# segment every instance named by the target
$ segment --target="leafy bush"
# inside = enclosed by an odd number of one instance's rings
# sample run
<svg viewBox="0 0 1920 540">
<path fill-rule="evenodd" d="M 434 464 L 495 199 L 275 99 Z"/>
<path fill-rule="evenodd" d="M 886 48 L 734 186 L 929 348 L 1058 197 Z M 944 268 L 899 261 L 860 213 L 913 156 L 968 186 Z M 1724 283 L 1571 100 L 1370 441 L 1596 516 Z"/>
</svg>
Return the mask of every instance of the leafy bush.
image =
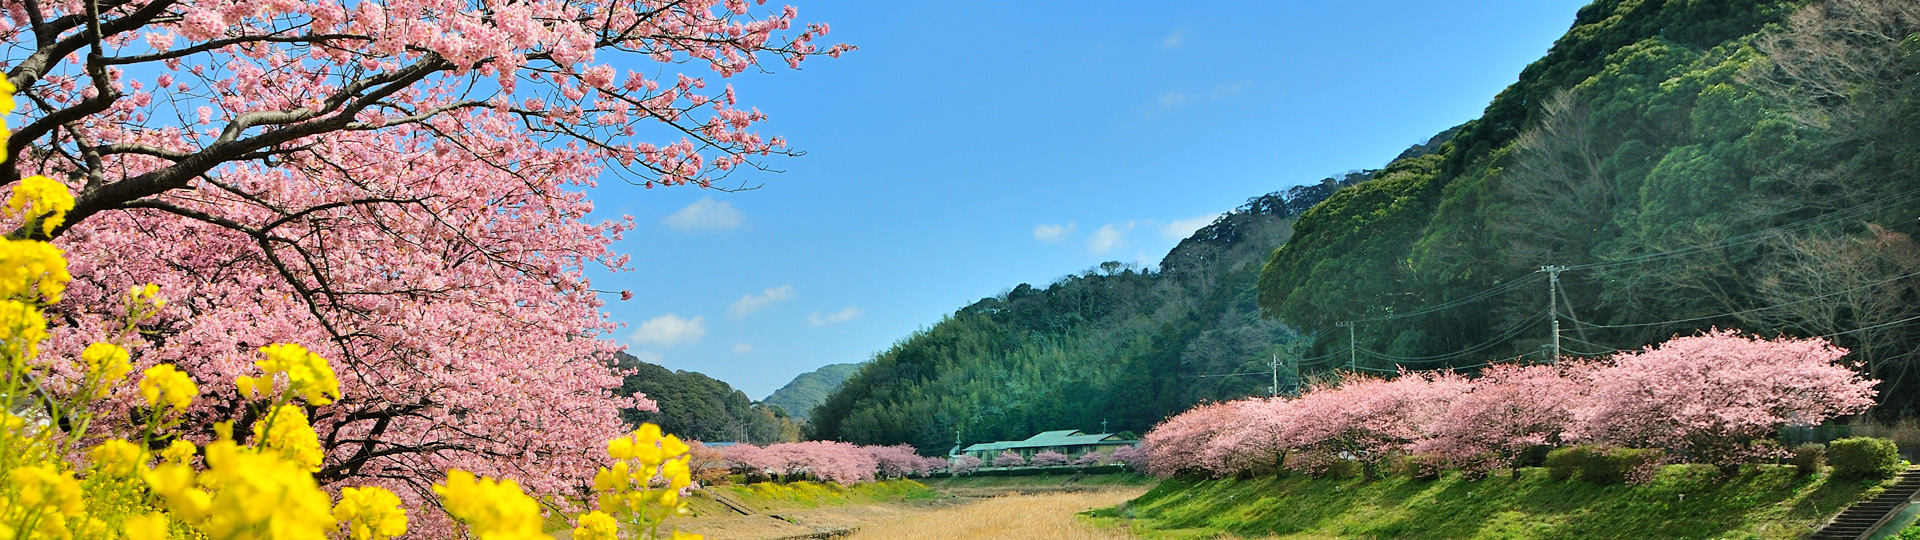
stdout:
<svg viewBox="0 0 1920 540">
<path fill-rule="evenodd" d="M 1444 468 L 1445 462 L 1435 456 L 1424 454 L 1414 454 L 1405 456 L 1399 460 L 1399 469 L 1410 477 L 1416 480 L 1430 481 L 1439 479 Z"/>
<path fill-rule="evenodd" d="M 1590 446 L 1579 446 L 1553 449 L 1546 453 L 1542 463 L 1549 469 L 1550 477 L 1557 481 L 1566 481 L 1574 477 L 1584 468 L 1590 452 Z"/>
<path fill-rule="evenodd" d="M 1803 476 L 1813 475 L 1818 472 L 1827 462 L 1826 446 L 1818 443 L 1806 443 L 1793 447 L 1791 461 L 1797 473 Z"/>
<path fill-rule="evenodd" d="M 1625 448 L 1603 445 L 1579 445 L 1574 447 L 1560 448 L 1548 452 L 1545 461 L 1552 479 L 1564 481 L 1578 476 L 1580 480 L 1599 485 L 1608 485 L 1624 483 L 1637 483 L 1650 477 L 1664 459 L 1665 453 L 1658 449 Z"/>
<path fill-rule="evenodd" d="M 1834 477 L 1849 479 L 1887 477 L 1899 471 L 1900 465 L 1897 447 L 1892 440 L 1867 437 L 1853 437 L 1834 441 L 1827 446 L 1826 453 L 1828 462 L 1832 465 Z"/>
</svg>

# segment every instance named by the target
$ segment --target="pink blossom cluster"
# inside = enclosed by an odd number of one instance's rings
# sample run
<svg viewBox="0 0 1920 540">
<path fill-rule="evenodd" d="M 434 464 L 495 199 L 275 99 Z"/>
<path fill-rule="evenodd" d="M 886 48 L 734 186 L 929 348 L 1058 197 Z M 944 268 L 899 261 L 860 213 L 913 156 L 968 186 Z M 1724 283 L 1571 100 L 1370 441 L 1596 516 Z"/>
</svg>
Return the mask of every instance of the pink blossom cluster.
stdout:
<svg viewBox="0 0 1920 540">
<path fill-rule="evenodd" d="M 1063 466 L 1069 463 L 1071 458 L 1063 453 L 1050 450 L 1045 450 L 1036 453 L 1030 460 L 1029 465 L 1036 467 L 1050 467 Z"/>
<path fill-rule="evenodd" d="M 1028 460 L 1019 454 L 1009 450 L 1003 452 L 995 457 L 991 462 L 993 467 L 1019 467 L 1028 465 Z"/>
<path fill-rule="evenodd" d="M 850 485 L 882 478 L 902 478 L 910 476 L 925 476 L 947 469 L 948 461 L 943 458 L 918 456 L 909 445 L 879 446 L 863 446 L 837 441 L 807 441 L 791 443 L 778 443 L 763 447 L 749 444 L 732 444 L 719 449 L 728 467 L 750 473 L 766 475 L 804 475 L 820 480 Z"/>
<path fill-rule="evenodd" d="M 1536 447 L 1588 443 L 1664 449 L 1670 459 L 1730 466 L 1755 458 L 1766 446 L 1761 442 L 1785 425 L 1812 425 L 1837 416 L 1858 413 L 1873 404 L 1874 384 L 1839 362 L 1847 352 L 1821 339 L 1763 339 L 1728 330 L 1717 330 L 1606 358 L 1563 361 L 1559 364 L 1490 366 L 1473 379 L 1450 372 L 1401 374 L 1391 379 L 1357 376 L 1312 387 L 1295 398 L 1256 398 L 1202 405 L 1163 421 L 1145 436 L 1146 471 L 1160 476 L 1185 475 L 1226 476 L 1288 469 L 1313 471 L 1345 459 L 1372 466 L 1395 454 L 1426 454 L 1444 465 L 1478 472 L 1513 466 L 1520 453 Z"/>
<path fill-rule="evenodd" d="M 970 455 L 963 455 L 953 459 L 950 465 L 949 472 L 955 476 L 971 474 L 978 471 L 981 466 L 985 463 L 981 458 Z"/>
</svg>

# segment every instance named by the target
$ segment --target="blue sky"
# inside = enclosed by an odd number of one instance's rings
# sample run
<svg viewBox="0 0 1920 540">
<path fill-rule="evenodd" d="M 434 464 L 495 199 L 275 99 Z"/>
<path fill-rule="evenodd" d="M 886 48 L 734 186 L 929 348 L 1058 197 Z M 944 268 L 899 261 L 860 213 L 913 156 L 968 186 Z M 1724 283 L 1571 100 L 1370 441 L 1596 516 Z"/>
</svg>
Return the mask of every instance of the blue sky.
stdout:
<svg viewBox="0 0 1920 540">
<path fill-rule="evenodd" d="M 1449 3 L 1408 1 L 1143 3 L 1139 2 L 846 2 L 795 0 L 802 20 L 832 24 L 832 40 L 861 48 L 838 59 L 809 59 L 801 70 L 733 77 L 742 100 L 772 116 L 762 133 L 784 135 L 807 156 L 771 161 L 782 173 L 735 175 L 759 189 L 730 193 L 689 188 L 643 190 L 610 178 L 591 191 L 599 219 L 631 214 L 640 225 L 615 247 L 633 256 L 632 271 L 592 274 L 597 290 L 633 290 L 635 299 L 610 302 L 606 310 L 625 326 L 613 336 L 644 360 L 718 377 L 759 400 L 799 374 L 826 364 L 861 361 L 972 302 L 1024 282 L 1039 285 L 1109 260 L 1153 265 L 1185 234 L 1248 199 L 1351 169 L 1378 167 L 1408 146 L 1477 115 L 1492 98 L 1566 31 L 1582 1 L 1512 0 Z"/>
</svg>

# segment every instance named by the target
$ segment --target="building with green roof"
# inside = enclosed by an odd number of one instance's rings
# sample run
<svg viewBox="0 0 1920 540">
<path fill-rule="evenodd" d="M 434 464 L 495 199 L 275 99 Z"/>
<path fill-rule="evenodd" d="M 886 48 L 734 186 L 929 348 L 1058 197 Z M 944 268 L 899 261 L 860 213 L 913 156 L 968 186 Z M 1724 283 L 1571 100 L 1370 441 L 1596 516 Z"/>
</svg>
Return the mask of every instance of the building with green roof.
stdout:
<svg viewBox="0 0 1920 540">
<path fill-rule="evenodd" d="M 1011 451 L 1030 460 L 1036 453 L 1049 450 L 1074 457 L 1094 452 L 1110 452 L 1115 448 L 1137 444 L 1138 441 L 1122 439 L 1118 435 L 1109 433 L 1085 434 L 1078 430 L 1058 430 L 1042 432 L 1020 441 L 1004 441 L 974 444 L 963 448 L 957 448 L 952 456 L 971 455 L 989 462 L 995 457 L 1006 451 Z"/>
</svg>

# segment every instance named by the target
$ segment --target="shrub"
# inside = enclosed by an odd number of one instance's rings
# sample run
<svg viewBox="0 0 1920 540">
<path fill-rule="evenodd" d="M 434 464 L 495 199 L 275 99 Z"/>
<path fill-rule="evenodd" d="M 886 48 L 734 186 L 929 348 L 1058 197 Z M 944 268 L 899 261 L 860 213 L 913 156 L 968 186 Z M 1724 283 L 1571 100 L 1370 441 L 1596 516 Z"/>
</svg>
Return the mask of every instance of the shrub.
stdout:
<svg viewBox="0 0 1920 540">
<path fill-rule="evenodd" d="M 1549 469 L 1550 478 L 1557 481 L 1566 481 L 1572 478 L 1584 468 L 1591 448 L 1586 445 L 1579 446 L 1554 449 L 1546 453 L 1542 463 Z"/>
<path fill-rule="evenodd" d="M 1867 437 L 1853 437 L 1834 441 L 1827 446 L 1826 456 L 1833 469 L 1834 476 L 1847 479 L 1862 478 L 1885 478 L 1899 471 L 1900 465 L 1897 448 L 1893 440 Z"/>
<path fill-rule="evenodd" d="M 1664 451 L 1657 449 L 1601 447 L 1588 454 L 1581 471 L 1581 480 L 1600 485 L 1609 485 L 1625 483 L 1640 484 L 1651 479 L 1664 458 Z"/>
<path fill-rule="evenodd" d="M 1826 446 L 1818 443 L 1806 443 L 1793 447 L 1792 452 L 1791 462 L 1800 476 L 1808 476 L 1817 473 L 1827 462 Z"/>
<path fill-rule="evenodd" d="M 1438 480 L 1445 465 L 1444 461 L 1435 456 L 1426 454 L 1414 454 L 1403 457 L 1399 461 L 1400 470 L 1415 480 L 1427 481 Z"/>
</svg>

